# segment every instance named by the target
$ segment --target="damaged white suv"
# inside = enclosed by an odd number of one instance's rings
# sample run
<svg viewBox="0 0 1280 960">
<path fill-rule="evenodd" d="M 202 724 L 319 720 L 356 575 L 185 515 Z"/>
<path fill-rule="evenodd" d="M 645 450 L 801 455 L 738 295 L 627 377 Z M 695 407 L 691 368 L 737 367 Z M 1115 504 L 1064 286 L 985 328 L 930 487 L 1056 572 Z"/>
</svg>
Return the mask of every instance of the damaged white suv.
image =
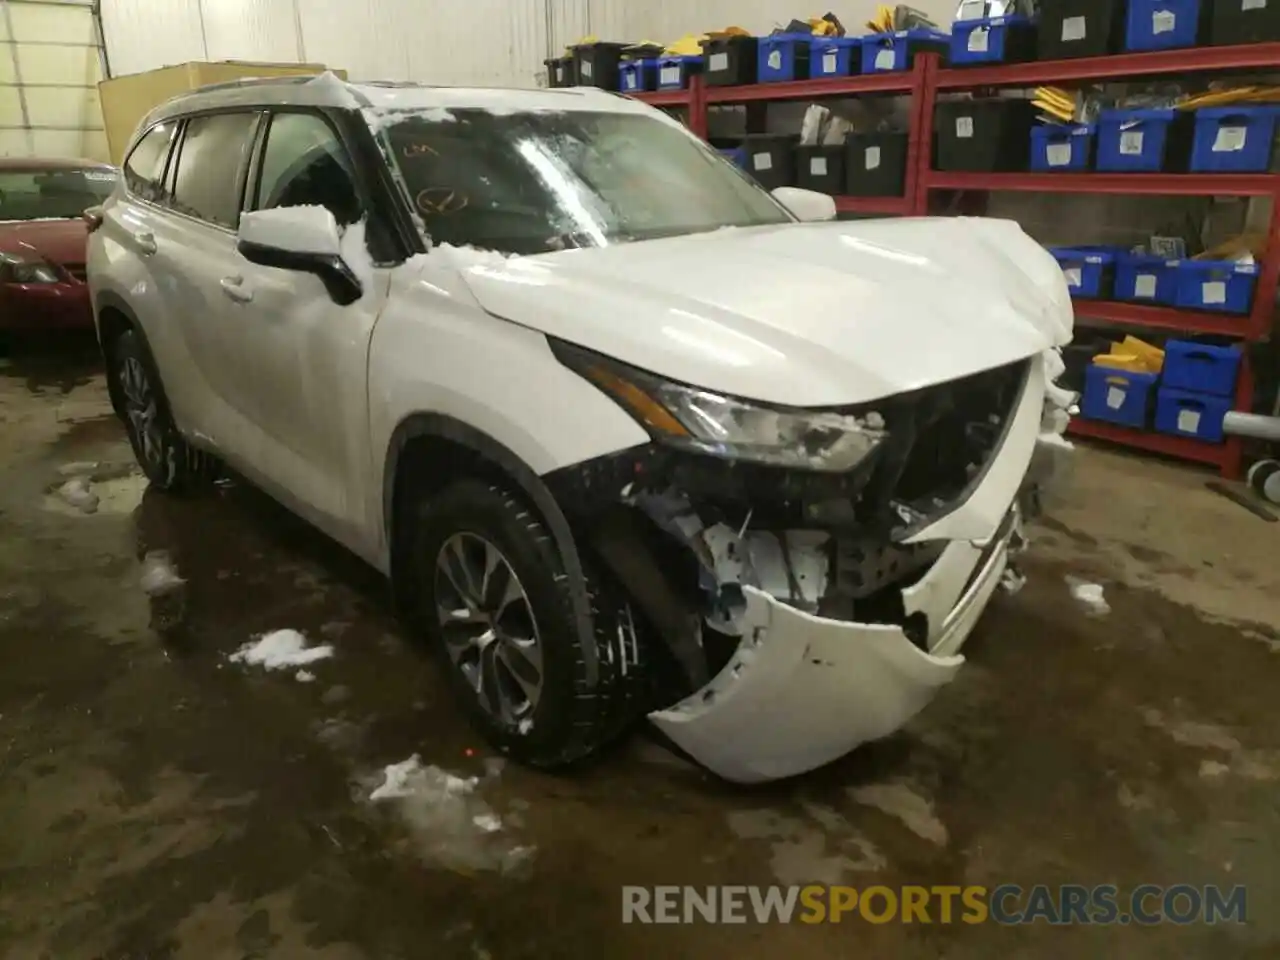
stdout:
<svg viewBox="0 0 1280 960">
<path fill-rule="evenodd" d="M 157 108 L 135 134 L 119 189 L 95 215 L 87 270 L 113 401 L 151 483 L 168 490 L 196 486 L 224 462 L 390 576 L 399 606 L 438 650 L 462 703 L 495 746 L 534 766 L 560 766 L 590 755 L 645 715 L 685 752 L 728 780 L 759 781 L 808 771 L 904 724 L 960 669 L 959 650 L 1001 578 L 1018 533 L 1036 449 L 1057 450 L 1072 396 L 1051 386 L 1072 327 L 1071 303 L 1057 263 L 1011 222 L 968 218 L 833 222 L 830 198 L 793 189 L 767 194 L 673 120 L 646 106 L 599 90 L 508 91 L 346 84 L 329 75 L 306 81 L 254 81 L 203 89 Z"/>
</svg>

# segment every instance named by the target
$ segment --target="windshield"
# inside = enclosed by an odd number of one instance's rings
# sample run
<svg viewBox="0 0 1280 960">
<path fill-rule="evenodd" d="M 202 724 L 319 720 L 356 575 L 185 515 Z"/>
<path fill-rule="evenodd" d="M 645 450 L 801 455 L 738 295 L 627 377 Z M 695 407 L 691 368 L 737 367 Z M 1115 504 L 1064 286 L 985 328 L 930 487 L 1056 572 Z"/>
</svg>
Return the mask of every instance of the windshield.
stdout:
<svg viewBox="0 0 1280 960">
<path fill-rule="evenodd" d="M 113 190 L 118 174 L 111 168 L 78 168 L 35 169 L 16 171 L 0 171 L 0 221 L 24 221 L 48 219 L 72 219 L 80 217 L 86 208 L 102 203 Z"/>
<path fill-rule="evenodd" d="M 411 206 L 421 217 L 432 242 L 474 246 L 508 253 L 531 254 L 573 247 L 591 247 L 733 227 L 786 223 L 792 219 L 769 195 L 697 139 L 659 119 L 635 114 L 600 112 L 541 112 L 500 115 L 476 109 L 438 109 L 399 119 L 393 114 L 383 119 L 385 143 L 401 173 Z"/>
</svg>

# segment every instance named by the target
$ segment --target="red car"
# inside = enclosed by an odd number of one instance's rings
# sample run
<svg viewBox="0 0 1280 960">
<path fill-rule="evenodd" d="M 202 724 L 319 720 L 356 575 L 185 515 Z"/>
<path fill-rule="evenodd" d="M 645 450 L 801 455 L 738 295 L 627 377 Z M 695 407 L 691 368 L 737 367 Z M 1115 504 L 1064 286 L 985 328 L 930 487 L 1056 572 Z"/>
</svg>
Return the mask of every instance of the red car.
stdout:
<svg viewBox="0 0 1280 960">
<path fill-rule="evenodd" d="M 118 175 L 114 167 L 90 161 L 23 158 L 0 158 L 0 330 L 28 330 L 50 328 L 92 328 L 93 322 L 88 286 L 84 283 L 88 227 L 82 212 L 104 201 L 113 190 Z"/>
</svg>

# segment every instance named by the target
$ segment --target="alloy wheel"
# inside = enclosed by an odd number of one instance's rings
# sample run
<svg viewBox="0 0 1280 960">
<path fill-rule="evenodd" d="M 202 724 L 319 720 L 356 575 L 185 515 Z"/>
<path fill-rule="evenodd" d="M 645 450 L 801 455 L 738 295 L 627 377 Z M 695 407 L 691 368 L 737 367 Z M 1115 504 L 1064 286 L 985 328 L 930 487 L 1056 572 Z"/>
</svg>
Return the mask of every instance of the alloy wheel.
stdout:
<svg viewBox="0 0 1280 960">
<path fill-rule="evenodd" d="M 138 358 L 131 356 L 124 358 L 121 368 L 121 387 L 124 397 L 125 412 L 132 429 L 141 459 L 149 466 L 160 466 L 163 456 L 163 434 L 156 397 L 145 369 Z"/>
<path fill-rule="evenodd" d="M 461 532 L 450 536 L 441 547 L 436 560 L 434 591 L 440 632 L 448 655 L 473 690 L 481 707 L 502 725 L 526 732 L 541 694 L 543 682 L 542 648 L 534 615 L 527 594 L 509 561 L 493 543 L 475 533 Z"/>
</svg>

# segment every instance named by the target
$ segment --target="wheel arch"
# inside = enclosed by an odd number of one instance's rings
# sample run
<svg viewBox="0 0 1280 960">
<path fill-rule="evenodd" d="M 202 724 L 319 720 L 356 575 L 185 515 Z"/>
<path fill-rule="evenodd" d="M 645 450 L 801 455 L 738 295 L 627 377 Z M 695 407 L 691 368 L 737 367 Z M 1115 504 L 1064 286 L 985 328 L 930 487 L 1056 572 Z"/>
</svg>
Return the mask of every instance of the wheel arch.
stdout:
<svg viewBox="0 0 1280 960">
<path fill-rule="evenodd" d="M 382 520 L 389 551 L 390 578 L 398 606 L 406 600 L 398 572 L 404 568 L 399 519 L 405 483 L 417 473 L 417 468 L 425 460 L 453 454 L 457 459 L 440 476 L 445 483 L 454 476 L 476 471 L 490 474 L 514 484 L 518 492 L 539 515 L 554 539 L 568 577 L 573 613 L 585 656 L 589 682 L 595 683 L 599 669 L 589 595 L 582 561 L 568 520 L 546 484 L 522 459 L 499 440 L 447 414 L 420 412 L 406 415 L 392 432 L 385 458 L 382 487 Z"/>
<path fill-rule="evenodd" d="M 161 401 L 167 404 L 167 395 L 145 331 L 132 309 L 122 297 L 110 291 L 100 291 L 96 297 L 95 310 L 95 323 L 99 345 L 107 375 L 106 379 L 111 404 L 117 415 L 122 415 L 123 403 L 118 382 L 111 370 L 111 345 L 122 335 L 127 332 L 135 333 L 142 345 L 152 375 L 160 387 Z"/>
</svg>

